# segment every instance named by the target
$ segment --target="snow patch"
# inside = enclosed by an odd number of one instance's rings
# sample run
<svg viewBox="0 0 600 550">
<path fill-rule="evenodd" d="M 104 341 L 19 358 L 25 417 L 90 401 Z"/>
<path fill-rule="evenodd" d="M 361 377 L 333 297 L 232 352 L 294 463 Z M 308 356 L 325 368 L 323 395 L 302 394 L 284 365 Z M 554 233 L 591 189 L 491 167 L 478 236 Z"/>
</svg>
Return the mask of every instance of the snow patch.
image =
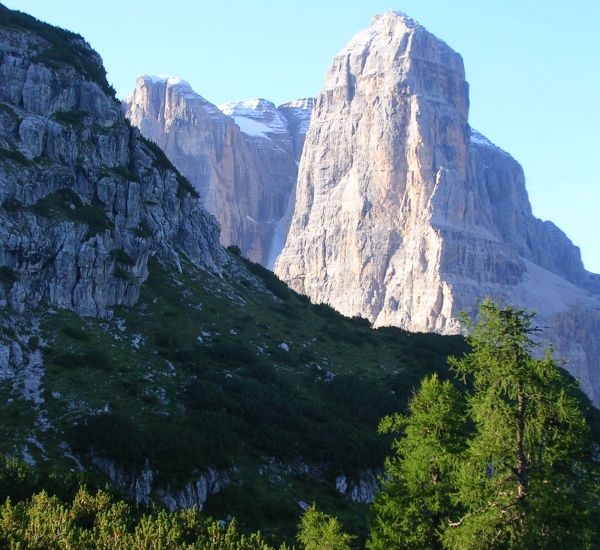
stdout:
<svg viewBox="0 0 600 550">
<path fill-rule="evenodd" d="M 233 120 L 243 133 L 253 137 L 258 137 L 266 139 L 270 139 L 268 134 L 272 133 L 271 128 L 265 124 L 248 118 L 237 116 L 232 116 Z"/>
<path fill-rule="evenodd" d="M 287 135 L 288 132 L 286 122 L 273 103 L 263 99 L 255 98 L 256 99 L 225 103 L 218 106 L 221 112 L 233 119 L 242 132 L 252 137 L 257 137 L 265 139 L 269 139 L 278 134 Z"/>
</svg>

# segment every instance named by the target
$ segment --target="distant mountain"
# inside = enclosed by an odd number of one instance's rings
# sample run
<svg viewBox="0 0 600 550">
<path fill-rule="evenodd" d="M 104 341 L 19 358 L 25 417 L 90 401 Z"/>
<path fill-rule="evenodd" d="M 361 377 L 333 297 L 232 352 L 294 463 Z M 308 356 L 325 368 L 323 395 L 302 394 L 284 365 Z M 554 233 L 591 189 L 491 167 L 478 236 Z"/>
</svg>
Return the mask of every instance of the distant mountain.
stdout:
<svg viewBox="0 0 600 550">
<path fill-rule="evenodd" d="M 221 238 L 224 245 L 238 245 L 244 255 L 267 266 L 272 266 L 283 245 L 291 217 L 290 199 L 293 195 L 303 142 L 312 110 L 312 100 L 298 100 L 278 107 L 263 98 L 222 105 L 217 108 L 194 92 L 186 82 L 175 78 L 142 76 L 137 81 L 135 90 L 124 102 L 125 114 L 144 136 L 158 143 L 172 161 L 199 191 L 208 210 L 215 214 L 221 225 Z"/>
<path fill-rule="evenodd" d="M 456 316 L 462 310 L 472 310 L 476 300 L 488 295 L 500 301 L 537 310 L 547 338 L 568 361 L 566 368 L 581 380 L 583 389 L 600 406 L 600 276 L 585 271 L 578 248 L 553 224 L 533 217 L 522 169 L 514 159 L 468 125 L 469 95 L 461 56 L 411 18 L 394 11 L 375 17 L 370 27 L 356 35 L 329 66 L 321 94 L 316 100 L 299 171 L 294 215 L 284 248 L 274 269 L 290 286 L 317 302 L 327 303 L 346 315 L 365 316 L 377 326 L 394 325 L 410 330 L 451 334 L 461 330 Z"/>
</svg>

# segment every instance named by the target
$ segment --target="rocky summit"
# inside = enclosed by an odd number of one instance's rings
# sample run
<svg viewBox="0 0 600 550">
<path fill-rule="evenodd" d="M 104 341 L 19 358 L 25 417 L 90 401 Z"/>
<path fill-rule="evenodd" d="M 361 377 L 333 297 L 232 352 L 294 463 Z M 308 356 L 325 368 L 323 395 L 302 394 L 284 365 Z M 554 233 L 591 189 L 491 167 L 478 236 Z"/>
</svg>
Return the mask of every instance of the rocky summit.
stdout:
<svg viewBox="0 0 600 550">
<path fill-rule="evenodd" d="M 264 265 L 272 266 L 284 243 L 293 208 L 293 192 L 296 181 L 298 164 L 312 108 L 312 99 L 297 100 L 278 107 L 262 98 L 221 105 L 218 108 L 193 91 L 188 83 L 177 78 L 144 76 L 138 78 L 135 90 L 124 102 L 124 111 L 133 124 L 139 128 L 143 135 L 159 144 L 174 164 L 193 184 L 200 194 L 208 210 L 216 216 L 221 226 L 221 238 L 224 245 L 238 245 L 245 256 Z"/>
<path fill-rule="evenodd" d="M 483 296 L 536 310 L 546 338 L 557 346 L 558 354 L 568 360 L 566 366 L 597 406 L 600 402 L 600 277 L 584 270 L 579 251 L 558 227 L 533 217 L 522 168 L 513 158 L 468 125 L 469 94 L 461 56 L 411 18 L 394 11 L 375 17 L 370 27 L 356 35 L 336 57 L 327 71 L 323 90 L 316 100 L 299 170 L 294 214 L 284 248 L 276 263 L 275 272 L 293 288 L 317 302 L 328 303 L 346 315 L 366 317 L 377 326 L 394 325 L 413 331 L 456 333 L 462 329 L 457 319 L 460 310 L 470 311 Z"/>
</svg>

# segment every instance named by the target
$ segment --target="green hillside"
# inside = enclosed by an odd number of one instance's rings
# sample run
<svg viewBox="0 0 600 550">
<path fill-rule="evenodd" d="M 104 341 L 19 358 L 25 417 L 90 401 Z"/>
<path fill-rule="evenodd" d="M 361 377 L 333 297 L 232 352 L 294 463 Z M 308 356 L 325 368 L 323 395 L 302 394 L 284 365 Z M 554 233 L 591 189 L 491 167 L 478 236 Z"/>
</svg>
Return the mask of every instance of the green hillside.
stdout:
<svg viewBox="0 0 600 550">
<path fill-rule="evenodd" d="M 266 524 L 295 527 L 301 509 L 297 501 L 316 501 L 334 512 L 351 514 L 362 506 L 335 492 L 335 478 L 341 475 L 358 479 L 366 469 L 380 469 L 390 441 L 375 432 L 380 417 L 404 407 L 408 396 L 425 373 L 445 370 L 445 356 L 464 351 L 463 338 L 409 333 L 396 329 L 372 330 L 364 319 L 346 319 L 327 306 L 313 305 L 287 288 L 268 271 L 231 254 L 227 275 L 223 279 L 186 264 L 181 274 L 167 269 L 154 259 L 138 305 L 132 308 L 118 308 L 112 321 L 80 317 L 73 312 L 50 309 L 39 314 L 40 338 L 29 340 L 29 346 L 39 346 L 46 366 L 40 383 L 44 402 L 37 406 L 5 383 L 2 388 L 2 453 L 31 455 L 37 464 L 66 471 L 77 467 L 77 461 L 66 456 L 72 453 L 93 470 L 92 455 L 108 458 L 125 471 L 140 472 L 147 466 L 158 472 L 157 484 L 179 487 L 199 471 L 209 468 L 233 471 L 231 484 L 208 500 L 207 509 L 215 515 L 234 515 L 254 528 Z M 14 339 L 37 315 L 19 318 L 19 329 L 8 328 L 16 319 L 5 318 L 4 342 Z"/>
</svg>

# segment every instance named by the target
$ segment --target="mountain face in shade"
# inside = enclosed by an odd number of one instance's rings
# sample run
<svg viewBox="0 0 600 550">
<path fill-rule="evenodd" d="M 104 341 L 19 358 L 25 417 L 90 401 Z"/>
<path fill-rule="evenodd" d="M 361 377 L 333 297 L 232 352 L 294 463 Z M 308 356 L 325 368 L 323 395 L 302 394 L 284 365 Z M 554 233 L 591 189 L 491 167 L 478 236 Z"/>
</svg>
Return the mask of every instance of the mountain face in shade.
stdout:
<svg viewBox="0 0 600 550">
<path fill-rule="evenodd" d="M 296 181 L 298 164 L 313 100 L 300 100 L 283 105 L 279 109 L 269 101 L 257 99 L 223 105 L 218 108 L 194 92 L 182 79 L 141 76 L 132 95 L 124 101 L 124 112 L 134 125 L 139 127 L 143 135 L 159 144 L 171 160 L 194 185 L 201 195 L 208 210 L 214 213 L 221 225 L 221 238 L 224 245 L 238 245 L 244 255 L 255 261 L 271 266 L 283 245 L 292 210 L 289 203 Z"/>
<path fill-rule="evenodd" d="M 294 213 L 285 246 L 275 265 L 275 272 L 297 291 L 307 294 L 314 301 L 328 303 L 347 316 L 362 315 L 377 325 L 396 325 L 412 331 L 455 333 L 461 329 L 456 315 L 462 310 L 471 310 L 477 300 L 487 295 L 504 302 L 535 309 L 546 337 L 557 345 L 559 354 L 570 360 L 566 368 L 581 379 L 583 388 L 598 406 L 600 402 L 600 277 L 584 270 L 578 249 L 554 224 L 536 219 L 532 213 L 520 164 L 468 125 L 469 95 L 461 56 L 415 21 L 402 14 L 390 12 L 374 18 L 371 27 L 359 33 L 333 61 L 326 74 L 323 90 L 316 100 L 299 170 Z"/>
<path fill-rule="evenodd" d="M 195 190 L 172 166 L 162 152 L 143 140 L 122 116 L 120 104 L 106 81 L 101 59 L 79 36 L 46 26 L 45 34 L 37 34 L 33 23 L 25 30 L 13 23 L 0 26 L 0 227 L 0 260 L 4 280 L 0 288 L 0 308 L 10 307 L 22 312 L 43 302 L 89 315 L 110 317 L 112 305 L 133 305 L 139 296 L 140 286 L 148 275 L 148 259 L 155 255 L 178 269 L 181 253 L 198 265 L 219 274 L 225 255 L 219 243 L 218 223 L 193 196 Z M 23 19 L 1 6 L 3 18 Z M 71 54 L 64 59 L 57 53 L 59 47 Z"/>
</svg>

